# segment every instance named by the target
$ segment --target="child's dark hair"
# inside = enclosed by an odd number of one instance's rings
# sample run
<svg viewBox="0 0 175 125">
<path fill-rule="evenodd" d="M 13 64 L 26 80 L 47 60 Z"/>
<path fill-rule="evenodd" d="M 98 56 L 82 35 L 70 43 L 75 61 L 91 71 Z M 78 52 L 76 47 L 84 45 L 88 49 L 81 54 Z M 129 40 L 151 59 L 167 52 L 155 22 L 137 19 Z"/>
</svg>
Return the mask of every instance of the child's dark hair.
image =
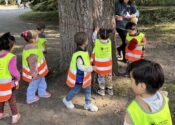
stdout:
<svg viewBox="0 0 175 125">
<path fill-rule="evenodd" d="M 105 40 L 109 38 L 109 35 L 112 31 L 113 30 L 101 28 L 99 31 L 100 37 L 101 39 Z"/>
<path fill-rule="evenodd" d="M 36 29 L 40 31 L 40 30 L 45 29 L 46 26 L 44 25 L 46 24 L 40 23 L 38 25 L 37 23 Z"/>
<path fill-rule="evenodd" d="M 88 39 L 88 37 L 86 33 L 84 32 L 77 32 L 74 37 L 74 42 L 78 45 L 76 46 L 80 46 L 84 44 Z"/>
<path fill-rule="evenodd" d="M 126 25 L 125 29 L 127 30 L 127 29 L 131 30 L 135 30 L 136 28 L 136 24 L 132 22 L 128 22 Z"/>
<path fill-rule="evenodd" d="M 141 60 L 134 62 L 130 64 L 128 69 L 129 69 L 128 71 L 130 72 L 136 83 L 137 86 L 140 83 L 144 83 L 146 84 L 146 88 L 147 92 L 151 94 L 155 94 L 162 86 L 164 82 L 164 73 L 162 67 L 161 68 L 160 64 L 147 60 L 141 59 Z"/>
<path fill-rule="evenodd" d="M 16 42 L 15 37 L 10 34 L 10 32 L 8 32 L 4 34 L 0 37 L 0 50 L 5 50 L 10 51 Z"/>
<path fill-rule="evenodd" d="M 27 41 L 25 42 L 30 42 L 31 38 L 32 40 L 34 36 L 33 35 L 31 31 L 25 31 L 21 33 L 21 37 L 22 37 Z"/>
</svg>

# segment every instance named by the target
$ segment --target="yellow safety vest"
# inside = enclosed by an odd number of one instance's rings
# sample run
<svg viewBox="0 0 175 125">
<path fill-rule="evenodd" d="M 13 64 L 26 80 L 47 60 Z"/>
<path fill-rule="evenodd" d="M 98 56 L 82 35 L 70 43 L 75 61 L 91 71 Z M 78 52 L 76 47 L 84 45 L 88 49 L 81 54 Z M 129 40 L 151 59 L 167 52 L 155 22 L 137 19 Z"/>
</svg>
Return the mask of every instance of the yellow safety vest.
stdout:
<svg viewBox="0 0 175 125">
<path fill-rule="evenodd" d="M 168 104 L 168 98 L 166 97 L 164 97 L 164 104 L 162 108 L 159 112 L 153 113 L 148 113 L 144 111 L 143 110 L 135 100 L 133 101 L 132 102 L 129 106 L 127 110 L 132 120 L 134 125 L 172 125 L 172 121 L 170 112 Z"/>
<path fill-rule="evenodd" d="M 39 38 L 37 42 L 37 44 L 38 48 L 42 50 L 43 51 L 45 51 L 45 49 L 43 45 L 43 44 L 47 42 L 47 39 L 45 38 Z"/>
<path fill-rule="evenodd" d="M 112 40 L 108 39 L 109 42 L 105 44 L 101 43 L 100 40 L 101 39 L 96 39 L 95 44 L 94 50 L 93 51 L 91 55 L 91 62 L 93 62 L 93 63 L 96 67 L 96 72 L 99 74 L 111 74 L 112 72 L 112 50 L 111 41 Z"/>
<path fill-rule="evenodd" d="M 8 53 L 5 57 L 1 58 L 0 59 L 0 102 L 4 102 L 10 99 L 12 94 L 12 86 L 13 88 L 12 81 L 12 77 L 9 70 L 9 63 L 10 61 L 15 55 L 11 53 Z M 19 88 L 19 86 L 18 82 L 14 83 L 16 84 L 16 88 Z"/>
<path fill-rule="evenodd" d="M 82 57 L 83 61 L 85 66 L 89 66 L 91 65 L 90 62 L 90 58 L 88 52 L 81 51 L 77 51 L 79 52 L 75 52 L 72 57 L 72 58 L 68 72 L 67 81 L 66 79 L 66 84 L 70 87 L 74 87 L 76 82 L 77 66 L 77 59 L 79 56 Z M 91 80 L 92 80 L 91 76 L 91 72 L 84 72 L 83 85 L 82 87 L 85 88 L 89 86 L 90 84 L 91 86 Z"/>
<path fill-rule="evenodd" d="M 41 77 L 45 77 L 47 75 L 48 71 L 48 69 L 46 61 L 44 56 L 41 50 L 37 48 L 38 49 L 35 49 L 23 50 L 22 57 L 22 76 L 23 80 L 27 82 L 31 82 L 32 78 L 30 71 L 29 64 L 28 66 L 27 58 L 32 54 L 36 55 L 37 57 L 38 55 L 37 65 L 37 69 L 40 76 Z"/>
<path fill-rule="evenodd" d="M 128 47 L 128 46 L 126 46 L 126 51 L 125 58 L 129 61 L 133 62 L 141 59 L 143 54 L 143 46 L 135 46 L 137 47 L 133 50 L 129 50 Z M 129 44 L 129 43 L 134 37 L 138 42 L 138 44 L 142 42 L 143 37 L 144 39 L 144 35 L 145 34 L 141 33 L 137 36 L 130 36 L 128 32 L 126 36 L 127 45 L 130 45 Z"/>
</svg>

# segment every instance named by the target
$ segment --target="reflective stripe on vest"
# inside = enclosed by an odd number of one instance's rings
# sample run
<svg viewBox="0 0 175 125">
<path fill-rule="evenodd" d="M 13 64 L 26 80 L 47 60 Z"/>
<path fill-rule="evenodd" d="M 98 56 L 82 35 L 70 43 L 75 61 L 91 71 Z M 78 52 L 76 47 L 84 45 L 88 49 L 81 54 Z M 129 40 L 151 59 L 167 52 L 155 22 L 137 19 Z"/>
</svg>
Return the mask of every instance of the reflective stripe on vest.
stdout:
<svg viewBox="0 0 175 125">
<path fill-rule="evenodd" d="M 76 65 L 77 59 L 80 55 L 81 56 L 83 60 L 85 66 L 90 66 L 90 60 L 88 52 L 80 51 L 76 52 L 75 52 L 72 57 L 71 63 L 68 71 L 68 74 L 66 82 L 69 87 L 74 87 L 76 83 L 76 79 L 77 67 Z M 90 84 L 91 86 L 91 79 L 92 81 L 91 75 L 91 71 L 90 73 L 88 72 L 84 72 L 83 85 L 82 87 L 85 88 L 89 86 Z"/>
<path fill-rule="evenodd" d="M 137 47 L 133 50 L 129 50 L 127 46 L 126 47 L 125 51 L 126 50 L 125 58 L 128 60 L 133 62 L 141 59 L 142 58 L 143 50 L 143 46 L 135 46 Z M 134 38 L 137 39 L 139 45 L 140 42 L 141 44 L 143 37 L 144 39 L 144 35 L 145 34 L 141 33 L 137 36 L 130 36 L 127 32 L 126 38 L 127 44 L 128 46 L 129 42 Z"/>
<path fill-rule="evenodd" d="M 7 53 L 5 57 L 0 58 L 0 102 L 4 102 L 10 99 L 12 94 L 12 77 L 9 70 L 8 66 L 10 61 L 15 55 L 11 53 Z"/>
<path fill-rule="evenodd" d="M 159 112 L 153 113 L 148 113 L 144 111 L 143 110 L 139 104 L 140 103 L 138 103 L 134 100 L 129 106 L 127 110 L 132 120 L 134 125 L 172 125 L 172 121 L 170 112 L 168 104 L 168 98 L 166 97 L 164 97 L 164 104 L 162 108 Z"/>
<path fill-rule="evenodd" d="M 29 50 L 24 50 L 23 55 L 23 63 L 22 72 L 22 76 L 23 80 L 27 82 L 31 82 L 32 78 L 30 71 L 30 69 L 27 62 L 24 60 L 32 54 L 39 56 L 38 57 L 37 65 L 38 73 L 41 77 L 42 77 L 46 76 L 48 72 L 48 69 L 46 61 L 43 55 L 43 54 L 40 49 L 31 49 L 31 51 Z M 28 51 L 27 55 L 25 55 L 25 51 Z"/>
<path fill-rule="evenodd" d="M 96 65 L 96 72 L 99 74 L 111 74 L 112 72 L 112 52 L 111 41 L 110 39 L 108 40 L 109 42 L 105 44 L 101 43 L 99 39 L 97 39 L 95 43 L 94 51 L 93 52 L 91 56 L 91 63 L 93 60 L 95 67 Z"/>
</svg>

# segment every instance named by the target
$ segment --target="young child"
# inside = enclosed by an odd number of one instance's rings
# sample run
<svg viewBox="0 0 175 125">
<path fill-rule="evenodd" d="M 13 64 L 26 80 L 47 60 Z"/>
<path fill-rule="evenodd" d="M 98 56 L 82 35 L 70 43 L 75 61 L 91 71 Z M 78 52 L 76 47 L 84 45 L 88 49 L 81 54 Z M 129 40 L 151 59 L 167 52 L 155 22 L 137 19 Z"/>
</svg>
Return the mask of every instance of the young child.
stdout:
<svg viewBox="0 0 175 125">
<path fill-rule="evenodd" d="M 74 54 L 73 54 L 69 69 L 68 74 L 67 80 L 66 82 L 68 86 L 72 88 L 65 98 L 63 98 L 63 102 L 66 107 L 70 109 L 73 109 L 74 107 L 74 103 L 73 105 L 72 100 L 77 93 L 83 88 L 85 95 L 85 103 L 84 108 L 93 112 L 99 111 L 98 110 L 98 109 L 95 105 L 91 103 L 91 81 L 92 81 L 91 77 L 91 73 L 93 70 L 93 68 L 90 63 L 90 58 L 88 53 L 86 49 L 88 44 L 88 36 L 83 32 L 79 32 L 75 34 L 74 39 L 75 43 L 77 44 L 77 48 Z"/>
<path fill-rule="evenodd" d="M 172 121 L 168 103 L 167 93 L 164 93 L 159 90 L 163 85 L 164 81 L 164 75 L 163 70 L 159 64 L 157 63 L 142 59 L 141 59 L 130 64 L 128 69 L 129 69 L 131 81 L 131 87 L 133 91 L 136 95 L 135 99 L 131 102 L 127 109 L 127 113 L 126 113 L 124 125 L 172 125 Z"/>
<path fill-rule="evenodd" d="M 39 49 L 40 49 L 45 53 L 47 53 L 47 48 L 46 43 L 47 45 L 47 40 L 44 33 L 45 29 L 45 25 L 41 23 L 39 23 L 39 25 L 38 23 L 36 27 L 38 34 L 38 39 L 37 44 Z"/>
<path fill-rule="evenodd" d="M 99 89 L 97 91 L 98 94 L 102 96 L 106 95 L 105 94 L 105 89 L 107 89 L 107 93 L 110 95 L 113 95 L 113 91 L 112 76 L 112 49 L 111 40 L 109 38 L 109 30 L 105 29 L 102 29 L 96 28 L 95 32 L 93 34 L 93 40 L 95 43 L 95 44 L 91 57 L 91 63 L 95 66 L 96 70 L 97 75 L 98 73 L 98 77 Z M 98 39 L 97 40 L 97 35 L 99 29 L 100 38 Z"/>
<path fill-rule="evenodd" d="M 9 117 L 9 114 L 4 113 L 4 106 L 6 101 L 8 101 L 12 114 L 12 124 L 17 123 L 21 117 L 20 114 L 17 109 L 15 95 L 14 90 L 19 88 L 19 86 L 18 82 L 20 79 L 20 74 L 18 70 L 17 69 L 17 58 L 14 54 L 10 53 L 12 52 L 15 45 L 15 37 L 13 36 L 8 32 L 9 33 L 6 33 L 0 37 L 0 119 L 5 119 L 3 118 Z"/>
<path fill-rule="evenodd" d="M 30 31 L 26 31 L 21 34 L 21 35 L 25 40 L 27 43 L 24 47 L 22 55 L 22 76 L 23 80 L 29 83 L 29 85 L 27 89 L 27 104 L 30 104 L 39 100 L 40 99 L 39 97 L 47 98 L 51 97 L 51 94 L 45 90 L 47 89 L 47 84 L 45 80 L 45 76 L 47 75 L 48 71 L 47 64 L 43 54 L 41 50 L 39 49 L 38 48 L 36 44 L 37 40 L 38 34 L 36 31 L 32 31 L 32 30 Z M 36 96 L 36 92 L 38 89 L 38 96 Z"/>
<path fill-rule="evenodd" d="M 131 22 L 128 22 L 126 26 L 126 29 L 128 33 L 127 32 L 126 39 L 126 45 L 127 43 L 126 49 L 126 53 L 125 57 L 128 63 L 130 63 L 144 58 L 144 46 L 145 46 L 147 42 L 144 34 L 139 32 L 138 31 L 135 23 Z"/>
</svg>

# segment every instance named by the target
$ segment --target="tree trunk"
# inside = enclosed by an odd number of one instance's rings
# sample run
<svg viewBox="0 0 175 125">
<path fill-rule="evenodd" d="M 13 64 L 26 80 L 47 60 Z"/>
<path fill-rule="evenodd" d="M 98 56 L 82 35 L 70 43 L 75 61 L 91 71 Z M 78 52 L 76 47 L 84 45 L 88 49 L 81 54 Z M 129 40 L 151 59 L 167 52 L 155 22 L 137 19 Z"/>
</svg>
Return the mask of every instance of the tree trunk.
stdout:
<svg viewBox="0 0 175 125">
<path fill-rule="evenodd" d="M 58 1 L 59 7 L 58 5 L 59 11 L 59 22 L 60 42 L 61 49 L 60 56 L 60 61 L 59 63 L 60 71 L 65 71 L 68 69 L 72 55 L 75 50 L 74 35 L 76 32 L 83 31 L 89 34 L 89 50 L 91 50 L 92 44 L 91 36 L 93 32 L 93 27 L 98 26 L 101 28 L 107 28 L 111 29 L 113 28 L 112 23 L 112 21 L 114 13 L 114 0 L 60 0 Z M 114 39 L 112 39 L 113 43 L 114 44 L 115 44 Z M 113 48 L 115 47 L 113 44 Z M 115 54 L 115 52 L 112 53 Z M 118 62 L 115 60 L 114 60 L 114 61 Z M 113 66 L 116 67 L 118 66 Z"/>
</svg>

